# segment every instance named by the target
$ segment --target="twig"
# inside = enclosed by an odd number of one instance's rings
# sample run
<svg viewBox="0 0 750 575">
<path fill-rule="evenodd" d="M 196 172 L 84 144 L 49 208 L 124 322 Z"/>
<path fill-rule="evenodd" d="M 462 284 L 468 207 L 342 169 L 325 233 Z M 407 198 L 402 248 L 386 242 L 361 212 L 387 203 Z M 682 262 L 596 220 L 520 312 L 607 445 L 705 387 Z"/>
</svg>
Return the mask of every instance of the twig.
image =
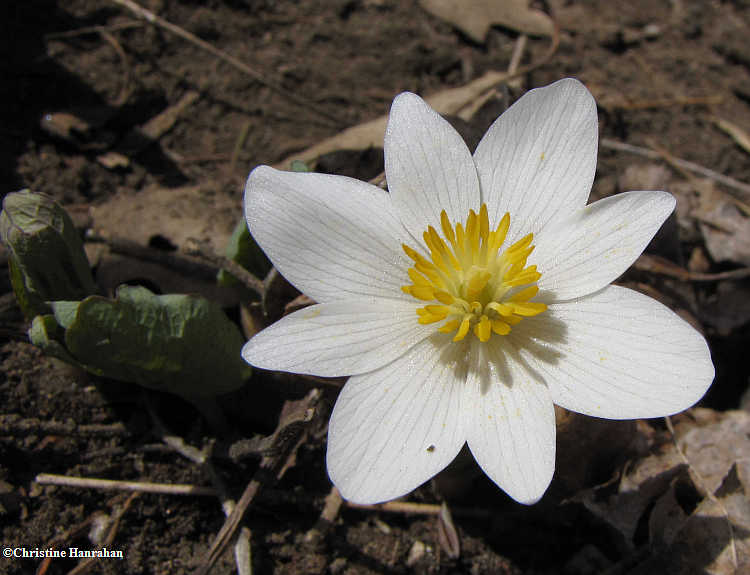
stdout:
<svg viewBox="0 0 750 575">
<path fill-rule="evenodd" d="M 329 120 L 338 126 L 343 125 L 341 121 L 333 115 L 321 109 L 311 102 L 286 90 L 279 84 L 264 77 L 257 71 L 233 56 L 217 48 L 178 26 L 162 18 L 131 0 L 110 0 L 114 3 L 123 7 L 152 24 L 170 32 L 210 53 L 241 71 L 288 100 Z"/>
<path fill-rule="evenodd" d="M 679 445 L 670 416 L 665 416 L 666 425 L 670 434 L 676 450 L 680 457 L 692 472 L 693 478 L 699 489 L 703 491 L 708 499 L 717 505 L 723 514 L 726 521 L 729 533 L 732 560 L 735 570 L 738 566 L 738 560 L 736 548 L 734 527 L 730 519 L 728 511 L 724 505 L 714 494 L 708 487 L 703 477 L 694 466 L 692 466 L 689 460 Z"/>
<path fill-rule="evenodd" d="M 646 100 L 638 100 L 632 101 L 626 98 L 614 100 L 609 102 L 603 102 L 602 107 L 608 110 L 619 110 L 632 111 L 672 107 L 677 106 L 704 105 L 715 105 L 721 103 L 723 99 L 723 96 L 712 95 L 708 96 L 687 97 L 681 96 L 670 98 Z"/>
<path fill-rule="evenodd" d="M 392 501 L 380 504 L 365 505 L 346 502 L 347 506 L 354 509 L 358 509 L 396 513 L 422 515 L 439 515 L 441 512 L 441 505 L 398 501 Z M 458 516 L 481 518 L 486 518 L 491 516 L 489 511 L 481 509 L 460 508 L 452 508 L 452 513 Z"/>
<path fill-rule="evenodd" d="M 106 244 L 113 253 L 117 253 L 145 261 L 150 261 L 193 276 L 208 279 L 214 279 L 219 269 L 224 269 L 233 275 L 247 287 L 262 296 L 264 290 L 263 283 L 251 273 L 235 262 L 202 249 L 195 249 L 188 255 L 164 251 L 145 246 L 124 238 L 112 237 L 107 237 L 90 230 L 86 237 L 86 241 Z"/>
<path fill-rule="evenodd" d="M 507 71 L 512 74 L 516 72 L 519 66 L 525 50 L 528 39 L 527 34 L 521 34 L 517 39 L 514 45 Z M 559 35 L 559 30 L 556 31 Z"/>
<path fill-rule="evenodd" d="M 139 21 L 130 21 L 132 22 L 127 22 L 105 26 L 95 26 L 83 27 L 71 30 L 60 32 L 46 34 L 43 38 L 48 41 L 53 40 L 71 38 L 83 35 L 96 34 L 100 34 L 103 32 L 111 32 L 144 26 L 144 23 Z"/>
<path fill-rule="evenodd" d="M 217 496 L 217 492 L 215 488 L 183 484 L 166 484 L 149 482 L 133 481 L 111 480 L 94 478 L 70 476 L 43 473 L 36 476 L 35 482 L 44 485 L 52 485 L 81 488 L 89 488 L 109 490 L 134 491 L 140 492 L 173 495 Z"/>
<path fill-rule="evenodd" d="M 676 163 L 676 160 L 670 152 L 656 143 L 653 139 L 647 138 L 648 145 L 657 152 L 668 165 L 679 172 L 697 188 L 699 188 L 701 182 L 694 175 Z M 733 194 L 729 194 L 731 200 L 746 214 L 750 214 L 750 207 L 742 200 L 738 198 Z M 713 227 L 730 234 L 733 233 L 733 230 L 729 230 L 716 222 L 712 221 L 704 221 Z M 698 219 L 702 218 L 699 216 L 694 216 Z"/>
<path fill-rule="evenodd" d="M 335 521 L 339 513 L 343 500 L 337 488 L 334 485 L 326 497 L 323 509 L 314 527 L 305 534 L 305 541 L 309 542 L 313 542 L 322 540 Z"/>
<path fill-rule="evenodd" d="M 274 433 L 276 448 L 262 458 L 260 467 L 246 487 L 235 507 L 216 536 L 209 550 L 195 571 L 196 575 L 208 575 L 239 527 L 245 513 L 261 487 L 275 483 L 294 459 L 297 449 L 304 439 L 308 425 L 314 415 L 319 400 L 322 394 L 319 389 L 312 389 L 302 401 L 286 401 L 276 430 Z"/>
<path fill-rule="evenodd" d="M 693 272 L 679 266 L 656 256 L 652 256 L 647 254 L 643 254 L 634 262 L 633 267 L 641 271 L 662 275 L 683 281 L 702 282 L 711 282 L 727 280 L 738 280 L 750 277 L 750 268 L 747 267 L 728 271 L 712 273 Z"/>
<path fill-rule="evenodd" d="M 113 515 L 113 519 L 109 530 L 107 536 L 103 542 L 103 546 L 107 547 L 111 545 L 119 528 L 120 523 L 123 516 L 129 508 L 133 501 L 138 497 L 139 493 L 132 493 L 120 508 L 117 508 Z M 81 575 L 89 570 L 95 563 L 98 558 L 92 557 L 83 560 L 73 569 L 67 575 Z"/>
<path fill-rule="evenodd" d="M 231 515 L 236 503 L 231 499 L 226 485 L 214 466 L 211 460 L 212 443 L 208 443 L 200 450 L 185 443 L 183 438 L 170 433 L 156 411 L 152 403 L 149 399 L 150 395 L 146 395 L 146 405 L 155 427 L 163 442 L 189 460 L 198 465 L 207 472 L 215 489 L 225 516 Z M 252 575 L 251 562 L 250 529 L 244 528 L 239 532 L 234 545 L 234 552 L 238 575 Z"/>
<path fill-rule="evenodd" d="M 231 274 L 249 289 L 255 292 L 263 297 L 266 292 L 266 285 L 248 270 L 236 262 L 228 258 L 219 255 L 207 249 L 203 246 L 193 246 L 188 250 L 189 255 L 193 256 L 210 264 L 218 269 L 222 269 Z"/>
<path fill-rule="evenodd" d="M 43 548 L 55 548 L 64 542 L 75 538 L 89 529 L 90 524 L 98 517 L 102 515 L 102 511 L 96 511 L 90 515 L 85 519 L 64 532 L 55 536 L 44 544 Z M 46 557 L 40 564 L 36 571 L 36 575 L 44 575 L 52 562 L 52 557 Z M 121 495 L 116 496 L 121 498 Z"/>
<path fill-rule="evenodd" d="M 131 67 L 127 55 L 122 47 L 115 37 L 109 32 L 103 29 L 98 32 L 102 38 L 110 44 L 117 54 L 119 58 L 124 71 L 122 75 L 122 84 L 120 89 L 120 93 L 114 103 L 114 107 L 120 107 L 126 103 L 132 90 L 131 83 Z"/>
<path fill-rule="evenodd" d="M 129 435 L 130 431 L 121 423 L 79 425 L 71 420 L 65 422 L 49 421 L 43 421 L 32 419 L 23 419 L 16 414 L 5 414 L 0 416 L 0 436 L 12 435 L 17 436 L 36 434 L 70 436 L 122 436 Z"/>
<path fill-rule="evenodd" d="M 750 201 L 750 185 L 737 180 L 700 165 L 674 156 L 670 156 L 671 161 L 674 165 L 691 172 L 699 174 L 707 178 L 714 180 L 739 193 L 743 201 Z M 664 156 L 659 152 L 646 148 L 606 138 L 602 138 L 600 141 L 600 147 L 622 152 L 626 152 L 650 159 L 655 160 L 664 159 Z"/>
</svg>

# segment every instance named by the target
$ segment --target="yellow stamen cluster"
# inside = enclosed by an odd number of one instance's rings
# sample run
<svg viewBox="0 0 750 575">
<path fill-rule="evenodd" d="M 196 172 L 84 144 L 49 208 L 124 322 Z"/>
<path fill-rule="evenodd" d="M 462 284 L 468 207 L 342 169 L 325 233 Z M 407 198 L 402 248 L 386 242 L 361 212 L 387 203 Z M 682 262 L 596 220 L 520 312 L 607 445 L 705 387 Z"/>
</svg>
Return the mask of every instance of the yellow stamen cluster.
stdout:
<svg viewBox="0 0 750 575">
<path fill-rule="evenodd" d="M 505 335 L 525 317 L 536 316 L 547 309 L 546 304 L 530 301 L 538 292 L 537 282 L 541 276 L 534 265 L 526 267 L 526 262 L 533 249 L 533 234 L 529 234 L 500 253 L 510 225 L 510 216 L 506 213 L 494 230 L 490 230 L 487 208 L 483 203 L 478 214 L 470 210 L 465 227 L 460 223 L 452 226 L 445 211 L 441 211 L 441 226 L 445 241 L 431 225 L 423 235 L 424 241 L 430 252 L 430 260 L 403 243 L 404 252 L 414 261 L 414 266 L 407 271 L 413 284 L 401 287 L 404 292 L 422 301 L 432 302 L 417 310 L 419 324 L 428 324 L 447 320 L 437 330 L 443 333 L 455 333 L 453 341 L 462 341 L 470 329 L 481 342 L 489 341 L 492 333 Z"/>
</svg>

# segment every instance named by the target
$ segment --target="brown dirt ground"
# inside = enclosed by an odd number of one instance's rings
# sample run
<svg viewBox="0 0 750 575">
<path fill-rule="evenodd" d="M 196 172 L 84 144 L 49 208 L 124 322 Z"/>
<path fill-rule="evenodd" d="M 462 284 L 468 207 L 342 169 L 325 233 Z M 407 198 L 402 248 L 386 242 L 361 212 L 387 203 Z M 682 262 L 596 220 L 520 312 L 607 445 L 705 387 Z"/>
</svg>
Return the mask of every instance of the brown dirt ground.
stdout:
<svg viewBox="0 0 750 575">
<path fill-rule="evenodd" d="M 429 94 L 470 81 L 489 69 L 506 69 L 518 34 L 496 26 L 481 46 L 420 9 L 416 1 L 378 0 L 208 0 L 143 0 L 143 6 L 236 57 L 337 119 L 336 124 L 298 105 L 178 37 L 138 21 L 131 13 L 106 0 L 31 0 L 4 5 L 3 121 L 0 173 L 4 193 L 27 187 L 53 196 L 79 214 L 119 197 L 136 197 L 141 189 L 195 185 L 240 209 L 243 182 L 252 166 L 277 161 L 351 125 L 385 114 L 393 96 L 404 89 Z M 576 450 L 560 448 L 558 477 L 544 500 L 534 508 L 518 507 L 468 464 L 457 463 L 460 481 L 449 475 L 417 490 L 410 500 L 490 510 L 484 518 L 454 515 L 463 547 L 460 558 L 452 560 L 438 542 L 435 519 L 417 515 L 373 513 L 344 507 L 323 540 L 304 538 L 317 521 L 330 486 L 325 473 L 324 417 L 297 455 L 296 466 L 254 502 L 244 522 L 251 530 L 255 573 L 586 573 L 577 561 L 592 550 L 605 567 L 628 559 L 590 518 L 560 501 L 572 492 L 611 478 L 625 458 L 606 454 L 589 473 L 575 475 Z M 637 0 L 626 3 L 556 0 L 539 6 L 555 10 L 562 29 L 559 49 L 548 63 L 521 78 L 521 87 L 506 91 L 506 99 L 564 76 L 578 76 L 598 98 L 601 135 L 643 146 L 650 144 L 743 181 L 750 181 L 750 156 L 714 125 L 713 115 L 750 130 L 750 4 L 745 1 Z M 4 421 L 15 421 L 12 431 L 0 429 L 0 525 L 4 545 L 40 548 L 62 534 L 62 547 L 92 548 L 87 528 L 71 531 L 95 513 L 112 513 L 125 499 L 111 492 L 36 485 L 32 478 L 42 473 L 208 485 L 206 473 L 161 444 L 143 407 L 146 393 L 172 430 L 199 448 L 212 434 L 193 407 L 175 398 L 97 379 L 45 357 L 24 341 L 25 323 L 13 305 L 6 273 L 1 282 L 0 406 Z M 225 520 L 215 499 L 142 494 L 131 502 L 109 547 L 125 550 L 125 560 L 97 562 L 94 573 L 189 573 Z M 748 383 L 748 318 L 721 298 L 741 283 L 686 284 L 631 270 L 623 280 L 656 296 L 692 319 L 708 335 L 718 376 L 703 404 L 720 410 L 739 406 Z M 221 400 L 230 418 L 231 440 L 272 431 L 283 400 L 300 397 L 311 383 L 256 374 L 247 388 Z M 701 272 L 733 268 L 733 262 L 711 262 L 697 229 L 669 224 L 651 251 Z M 648 183 L 643 175 L 654 162 L 602 148 L 594 198 Z M 135 138 L 134 130 L 190 92 L 199 96 L 157 142 Z M 382 159 L 378 152 L 329 157 L 325 169 L 369 179 L 379 172 Z M 259 463 L 217 458 L 217 467 L 238 496 Z M 506 103 L 501 95 L 462 129 L 475 142 Z M 0 560 L 0 573 L 33 573 L 38 560 Z M 536 61 L 547 50 L 549 39 L 529 39 L 523 62 Z M 114 149 L 129 158 L 127 167 L 107 168 L 96 157 Z M 690 181 L 676 172 L 663 177 L 672 190 L 689 190 Z M 55 561 L 45 569 L 49 575 L 68 572 L 77 562 Z M 230 552 L 218 562 L 214 574 L 235 572 Z M 406 564 L 417 540 L 427 545 L 423 557 Z M 322 412 L 331 407 L 337 388 L 326 385 Z M 81 426 L 124 424 L 111 434 Z M 70 432 L 51 431 L 50 422 L 70 422 Z M 94 26 L 105 30 L 66 36 L 61 33 Z M 716 97 L 709 105 L 679 99 Z M 65 131 L 72 116 L 78 128 Z"/>
</svg>

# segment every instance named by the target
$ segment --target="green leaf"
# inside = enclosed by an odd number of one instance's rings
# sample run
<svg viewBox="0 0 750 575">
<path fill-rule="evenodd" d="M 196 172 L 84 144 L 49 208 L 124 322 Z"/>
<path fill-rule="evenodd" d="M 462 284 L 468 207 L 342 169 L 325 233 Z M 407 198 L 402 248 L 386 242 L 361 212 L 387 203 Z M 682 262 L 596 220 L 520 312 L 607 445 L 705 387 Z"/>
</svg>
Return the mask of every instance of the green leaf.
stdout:
<svg viewBox="0 0 750 575">
<path fill-rule="evenodd" d="M 77 366 L 78 362 L 67 352 L 62 342 L 64 339 L 64 329 L 58 324 L 53 315 L 38 315 L 33 319 L 32 324 L 28 332 L 31 343 L 39 347 L 46 353 L 57 358 Z"/>
<path fill-rule="evenodd" d="M 68 329 L 75 319 L 77 314 L 80 302 L 76 301 L 56 301 L 50 303 L 56 322 L 64 329 Z"/>
<path fill-rule="evenodd" d="M 52 318 L 60 329 L 64 329 L 64 344 L 71 359 L 91 372 L 113 379 L 130 382 L 192 398 L 218 395 L 239 388 L 251 373 L 249 367 L 241 358 L 240 353 L 244 340 L 236 325 L 231 322 L 218 305 L 201 297 L 189 295 L 155 295 L 143 287 L 120 286 L 115 300 L 93 295 L 80 302 L 57 302 L 53 304 L 55 316 L 42 316 L 43 325 L 38 325 L 32 341 L 46 349 L 51 349 L 48 335 L 50 326 L 46 318 Z"/>
<path fill-rule="evenodd" d="M 49 309 L 45 302 L 57 300 L 77 300 L 95 293 L 96 289 L 80 236 L 67 212 L 51 198 L 43 194 L 24 190 L 19 192 L 7 194 L 3 202 L 3 209 L 0 215 L 0 238 L 8 248 L 11 282 L 20 306 L 27 317 L 48 313 Z"/>
<path fill-rule="evenodd" d="M 292 172 L 310 172 L 310 169 L 307 164 L 303 161 L 298 159 L 292 161 L 290 166 Z"/>
<path fill-rule="evenodd" d="M 244 218 L 239 221 L 234 230 L 227 246 L 226 253 L 227 258 L 234 261 L 258 277 L 263 278 L 271 268 L 271 264 L 263 251 L 254 240 L 249 232 L 247 225 Z M 227 286 L 238 285 L 239 281 L 232 275 L 224 270 L 220 270 L 217 277 L 218 285 Z"/>
</svg>

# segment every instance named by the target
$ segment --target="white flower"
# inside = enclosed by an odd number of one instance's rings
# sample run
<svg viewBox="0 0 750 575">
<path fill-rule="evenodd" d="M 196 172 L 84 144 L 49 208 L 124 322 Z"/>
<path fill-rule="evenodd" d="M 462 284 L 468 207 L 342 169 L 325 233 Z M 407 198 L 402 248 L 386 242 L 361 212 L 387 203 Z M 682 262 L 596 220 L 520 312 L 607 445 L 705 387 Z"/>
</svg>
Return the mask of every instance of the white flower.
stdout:
<svg viewBox="0 0 750 575">
<path fill-rule="evenodd" d="M 483 471 L 516 501 L 532 504 L 542 496 L 553 477 L 556 439 L 553 403 L 574 411 L 603 418 L 624 419 L 665 416 L 688 408 L 703 396 L 715 373 L 705 339 L 667 307 L 635 291 L 610 285 L 637 258 L 676 205 L 672 195 L 659 191 L 627 192 L 586 205 L 595 172 L 597 152 L 597 115 L 594 100 L 581 82 L 567 79 L 527 93 L 490 126 L 473 156 L 455 130 L 416 95 L 404 92 L 394 100 L 385 137 L 385 169 L 390 193 L 348 177 L 283 172 L 261 165 L 248 176 L 244 210 L 250 231 L 277 268 L 297 288 L 320 303 L 288 315 L 251 339 L 241 352 L 248 362 L 260 368 L 327 376 L 350 376 L 337 401 L 329 424 L 327 461 L 329 476 L 345 498 L 360 503 L 382 502 L 408 493 L 447 466 L 466 442 Z"/>
</svg>

